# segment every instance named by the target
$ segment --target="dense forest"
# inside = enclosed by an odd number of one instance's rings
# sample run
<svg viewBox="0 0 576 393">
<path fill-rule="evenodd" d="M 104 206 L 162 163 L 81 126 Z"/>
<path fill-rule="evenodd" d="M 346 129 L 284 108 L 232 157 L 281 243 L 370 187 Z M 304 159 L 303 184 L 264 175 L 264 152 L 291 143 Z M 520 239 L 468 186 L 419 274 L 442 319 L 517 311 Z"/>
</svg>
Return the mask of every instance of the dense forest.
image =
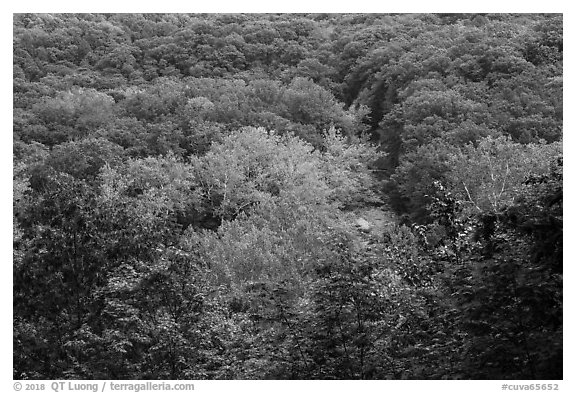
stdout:
<svg viewBox="0 0 576 393">
<path fill-rule="evenodd" d="M 14 14 L 13 27 L 13 378 L 27 379 L 562 379 L 563 169 L 562 153 L 563 103 L 563 18 L 552 14 Z"/>
</svg>

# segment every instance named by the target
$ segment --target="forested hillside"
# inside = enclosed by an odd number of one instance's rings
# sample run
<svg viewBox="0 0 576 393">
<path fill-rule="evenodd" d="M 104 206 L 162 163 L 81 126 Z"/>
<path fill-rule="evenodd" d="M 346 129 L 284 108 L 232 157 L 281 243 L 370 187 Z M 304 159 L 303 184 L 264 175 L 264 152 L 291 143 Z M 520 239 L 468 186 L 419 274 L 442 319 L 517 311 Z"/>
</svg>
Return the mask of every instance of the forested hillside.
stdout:
<svg viewBox="0 0 576 393">
<path fill-rule="evenodd" d="M 563 66 L 563 16 L 550 14 L 281 14 L 15 14 L 13 21 L 13 378 L 18 379 L 562 379 Z"/>
</svg>

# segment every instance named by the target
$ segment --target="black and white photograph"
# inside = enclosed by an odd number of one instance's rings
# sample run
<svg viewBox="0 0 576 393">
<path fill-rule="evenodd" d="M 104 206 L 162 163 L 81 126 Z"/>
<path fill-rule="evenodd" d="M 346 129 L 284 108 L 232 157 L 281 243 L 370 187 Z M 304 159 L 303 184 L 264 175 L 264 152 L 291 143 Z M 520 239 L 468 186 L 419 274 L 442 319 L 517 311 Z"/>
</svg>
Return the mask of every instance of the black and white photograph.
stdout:
<svg viewBox="0 0 576 393">
<path fill-rule="evenodd" d="M 72 381 L 112 381 L 315 380 L 495 380 L 540 382 L 528 390 L 556 390 L 563 378 L 563 14 L 527 12 L 472 13 L 362 12 L 291 13 L 223 12 L 201 13 L 37 13 L 12 13 L 12 379 L 18 384 L 33 380 Z"/>
</svg>

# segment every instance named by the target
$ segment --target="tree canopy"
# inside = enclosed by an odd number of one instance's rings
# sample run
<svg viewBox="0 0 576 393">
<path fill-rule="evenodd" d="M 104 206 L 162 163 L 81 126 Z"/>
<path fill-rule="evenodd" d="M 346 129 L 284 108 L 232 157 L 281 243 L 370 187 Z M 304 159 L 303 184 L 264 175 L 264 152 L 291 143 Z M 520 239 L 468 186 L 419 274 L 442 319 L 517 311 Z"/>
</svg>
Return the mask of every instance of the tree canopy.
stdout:
<svg viewBox="0 0 576 393">
<path fill-rule="evenodd" d="M 563 17 L 553 14 L 13 14 L 13 378 L 26 379 L 562 379 L 563 83 Z"/>
</svg>

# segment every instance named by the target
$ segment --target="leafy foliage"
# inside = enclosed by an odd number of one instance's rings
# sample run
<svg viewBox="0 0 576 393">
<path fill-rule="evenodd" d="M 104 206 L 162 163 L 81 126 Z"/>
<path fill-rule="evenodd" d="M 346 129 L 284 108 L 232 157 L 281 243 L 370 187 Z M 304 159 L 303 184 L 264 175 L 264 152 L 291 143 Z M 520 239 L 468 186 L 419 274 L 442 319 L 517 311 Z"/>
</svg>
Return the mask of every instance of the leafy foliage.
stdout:
<svg viewBox="0 0 576 393">
<path fill-rule="evenodd" d="M 13 20 L 13 361 L 14 379 L 562 379 L 563 169 L 562 163 L 563 67 L 562 15 L 544 14 L 15 14 Z"/>
</svg>

